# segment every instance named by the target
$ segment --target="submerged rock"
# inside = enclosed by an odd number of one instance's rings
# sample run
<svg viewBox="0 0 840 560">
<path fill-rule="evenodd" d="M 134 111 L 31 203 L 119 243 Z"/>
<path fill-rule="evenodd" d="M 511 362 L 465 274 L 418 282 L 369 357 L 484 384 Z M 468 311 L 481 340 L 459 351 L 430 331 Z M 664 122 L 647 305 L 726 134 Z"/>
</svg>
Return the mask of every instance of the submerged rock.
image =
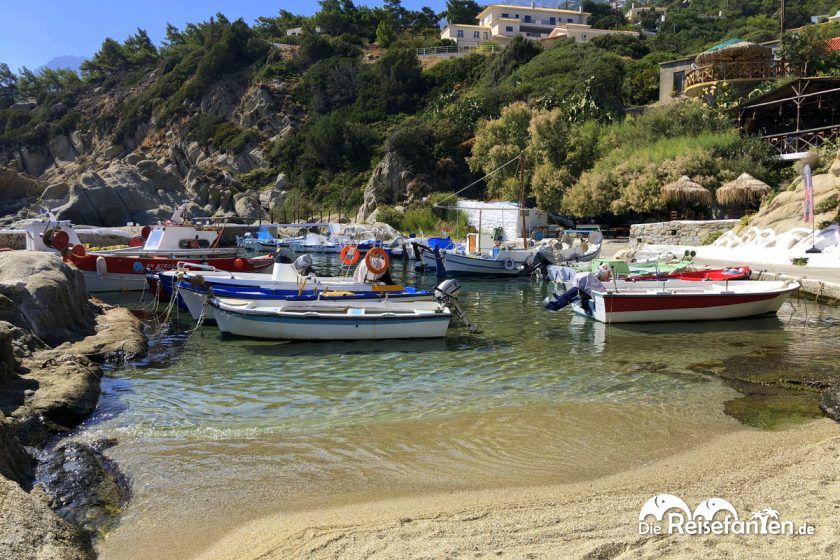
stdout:
<svg viewBox="0 0 840 560">
<path fill-rule="evenodd" d="M 93 534 L 101 530 L 106 530 L 115 520 L 129 496 L 128 489 L 125 478 L 119 471 L 115 463 L 102 455 L 102 450 L 114 443 L 110 441 L 102 441 L 91 445 L 75 442 L 66 443 L 47 453 L 47 457 L 38 466 L 36 472 L 36 483 L 43 488 L 48 500 L 48 505 L 64 519 Z"/>
</svg>

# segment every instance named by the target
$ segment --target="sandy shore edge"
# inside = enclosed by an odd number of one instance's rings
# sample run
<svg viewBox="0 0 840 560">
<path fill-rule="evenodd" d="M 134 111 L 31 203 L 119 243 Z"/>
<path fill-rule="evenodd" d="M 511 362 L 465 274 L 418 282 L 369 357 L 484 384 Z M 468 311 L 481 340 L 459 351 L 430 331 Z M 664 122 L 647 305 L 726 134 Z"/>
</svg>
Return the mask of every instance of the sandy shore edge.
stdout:
<svg viewBox="0 0 840 560">
<path fill-rule="evenodd" d="M 739 430 L 678 454 L 624 472 L 588 482 L 537 487 L 469 491 L 376 501 L 290 514 L 278 514 L 252 521 L 224 536 L 198 556 L 202 559 L 333 558 L 437 558 L 452 557 L 549 558 L 696 557 L 702 554 L 744 554 L 783 553 L 788 557 L 837 557 L 840 552 L 840 425 L 828 419 L 821 419 L 781 431 Z M 812 536 L 641 536 L 638 531 L 638 514 L 643 503 L 660 492 L 680 496 L 691 508 L 712 496 L 730 500 L 742 518 L 759 509 L 771 507 L 779 511 L 780 519 L 813 524 L 817 530 Z"/>
</svg>

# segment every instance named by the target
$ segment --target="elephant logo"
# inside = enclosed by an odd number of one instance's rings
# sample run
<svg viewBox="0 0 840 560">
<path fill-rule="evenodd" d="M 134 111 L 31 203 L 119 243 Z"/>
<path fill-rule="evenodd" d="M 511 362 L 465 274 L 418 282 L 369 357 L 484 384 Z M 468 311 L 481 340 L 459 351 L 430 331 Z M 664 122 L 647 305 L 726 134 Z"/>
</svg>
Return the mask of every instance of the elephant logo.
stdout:
<svg viewBox="0 0 840 560">
<path fill-rule="evenodd" d="M 706 520 L 712 520 L 718 512 L 726 512 L 732 516 L 734 520 L 738 520 L 738 515 L 733 505 L 726 500 L 719 498 L 710 498 L 700 503 L 694 511 L 693 514 L 693 519 L 697 519 L 701 517 Z"/>
<path fill-rule="evenodd" d="M 657 521 L 662 521 L 664 515 L 668 510 L 676 508 L 682 511 L 687 518 L 691 518 L 691 512 L 688 506 L 683 500 L 676 496 L 668 494 L 659 494 L 649 499 L 643 506 L 640 512 L 639 521 L 644 521 L 649 515 L 653 515 Z"/>
</svg>

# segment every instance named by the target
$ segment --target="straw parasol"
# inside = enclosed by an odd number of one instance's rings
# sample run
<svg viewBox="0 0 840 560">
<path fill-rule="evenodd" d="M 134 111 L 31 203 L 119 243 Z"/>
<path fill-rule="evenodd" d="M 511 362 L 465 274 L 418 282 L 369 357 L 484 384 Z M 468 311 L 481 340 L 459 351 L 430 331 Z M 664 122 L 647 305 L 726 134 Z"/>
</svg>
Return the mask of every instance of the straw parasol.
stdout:
<svg viewBox="0 0 840 560">
<path fill-rule="evenodd" d="M 753 62 L 768 61 L 772 59 L 772 50 L 768 47 L 751 42 L 738 39 L 732 39 L 714 46 L 698 55 L 695 60 L 696 65 L 706 65 L 718 63 L 737 62 Z"/>
<path fill-rule="evenodd" d="M 759 201 L 773 190 L 770 186 L 746 173 L 742 173 L 738 178 L 725 184 L 716 191 L 716 198 L 718 203 L 722 205 L 741 206 L 745 206 Z"/>
<path fill-rule="evenodd" d="M 712 200 L 710 192 L 698 183 L 694 182 L 687 176 L 682 176 L 676 181 L 668 184 L 662 187 L 661 194 L 666 201 L 685 205 L 692 204 L 697 204 L 710 205 Z"/>
</svg>

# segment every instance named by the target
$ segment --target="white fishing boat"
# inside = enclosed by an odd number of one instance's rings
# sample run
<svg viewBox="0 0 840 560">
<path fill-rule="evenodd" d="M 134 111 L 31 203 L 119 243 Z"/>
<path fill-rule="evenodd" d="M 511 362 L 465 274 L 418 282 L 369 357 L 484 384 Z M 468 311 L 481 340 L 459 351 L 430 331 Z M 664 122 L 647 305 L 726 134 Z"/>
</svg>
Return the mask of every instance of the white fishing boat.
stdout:
<svg viewBox="0 0 840 560">
<path fill-rule="evenodd" d="M 606 323 L 723 320 L 767 315 L 776 313 L 791 293 L 801 286 L 796 282 L 764 281 L 696 282 L 690 281 L 670 280 L 666 282 L 655 281 L 610 283 L 604 291 L 593 291 L 589 300 L 574 305 L 573 309 L 576 314 Z"/>
</svg>

